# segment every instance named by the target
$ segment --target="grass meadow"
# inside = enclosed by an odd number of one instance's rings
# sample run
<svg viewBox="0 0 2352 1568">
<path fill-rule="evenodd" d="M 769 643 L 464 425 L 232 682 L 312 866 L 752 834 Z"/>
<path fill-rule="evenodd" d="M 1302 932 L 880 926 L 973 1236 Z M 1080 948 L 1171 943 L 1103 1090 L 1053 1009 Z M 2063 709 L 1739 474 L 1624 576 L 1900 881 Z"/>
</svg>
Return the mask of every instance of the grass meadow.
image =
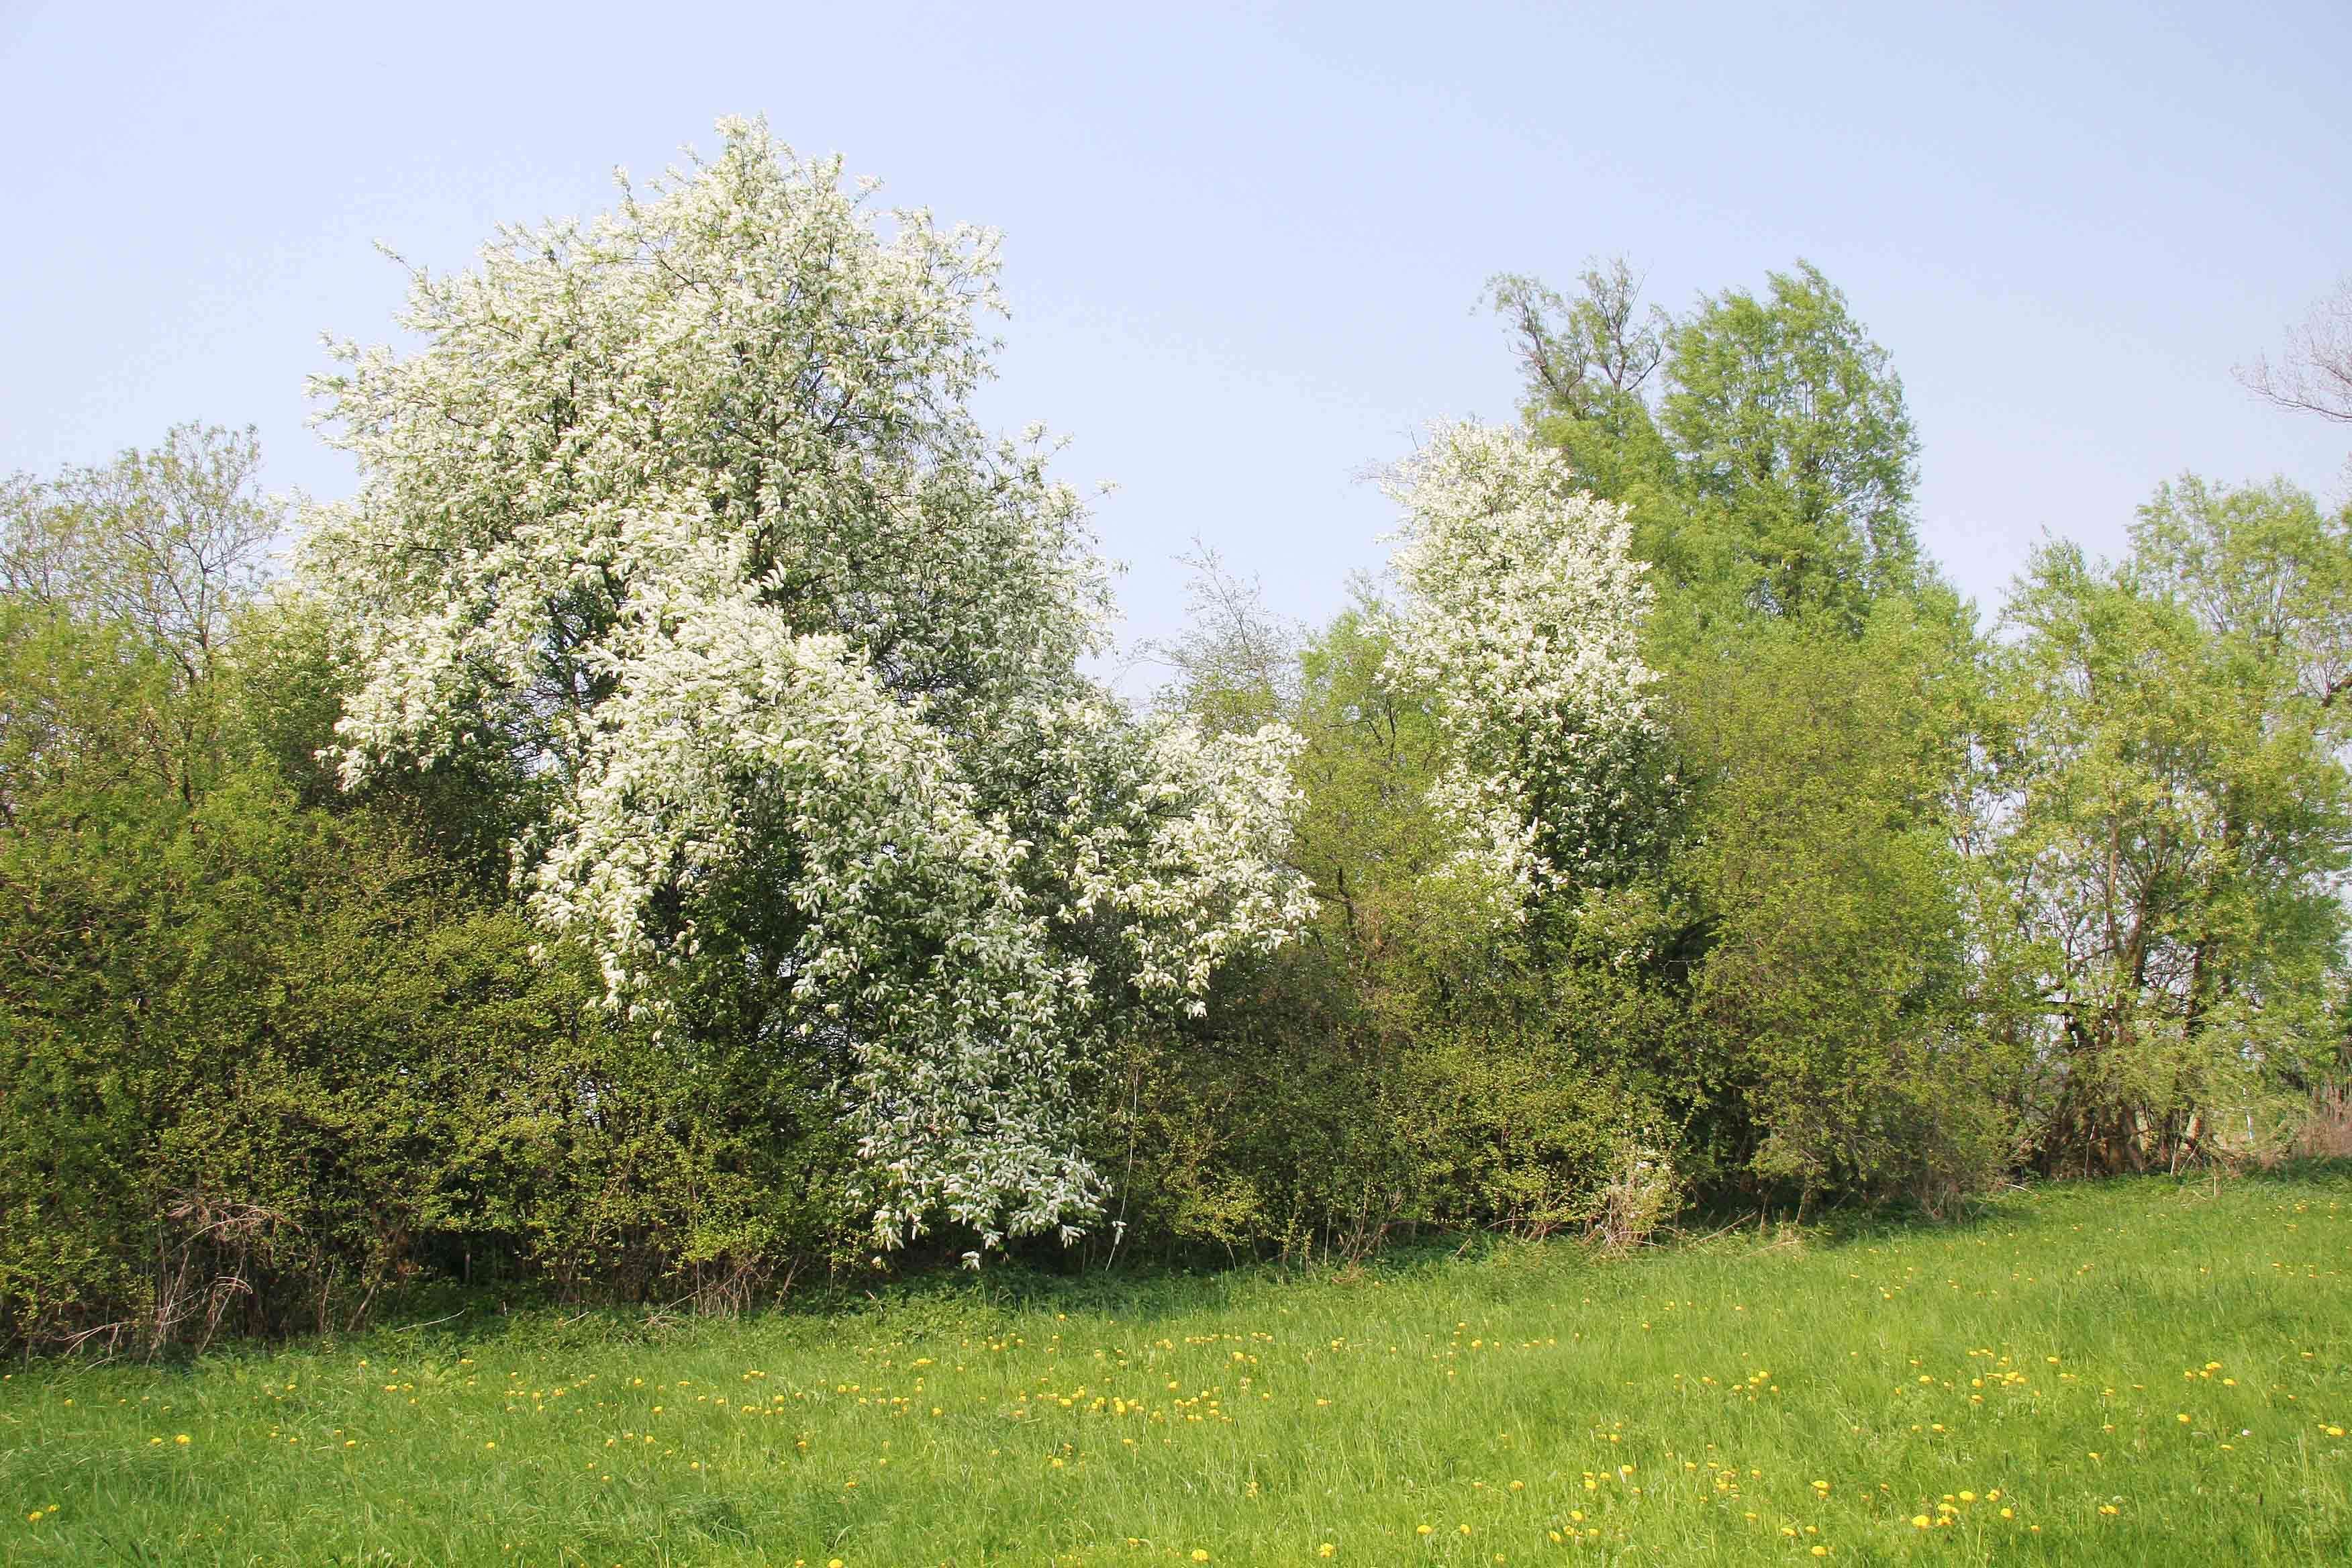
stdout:
<svg viewBox="0 0 2352 1568">
<path fill-rule="evenodd" d="M 182 1365 L 18 1363 L 0 1385 L 0 1559 L 25 1563 L 837 1564 L 1682 1563 L 2347 1563 L 2352 1544 L 2352 1167 L 2215 1182 L 2146 1179 L 2020 1192 L 1957 1224 L 1729 1231 L 1603 1261 L 1574 1243 L 1486 1244 L 1346 1270 L 1045 1280 L 1008 1272 L 896 1291 L 834 1310 L 673 1323 L 545 1311 L 207 1357 Z"/>
</svg>

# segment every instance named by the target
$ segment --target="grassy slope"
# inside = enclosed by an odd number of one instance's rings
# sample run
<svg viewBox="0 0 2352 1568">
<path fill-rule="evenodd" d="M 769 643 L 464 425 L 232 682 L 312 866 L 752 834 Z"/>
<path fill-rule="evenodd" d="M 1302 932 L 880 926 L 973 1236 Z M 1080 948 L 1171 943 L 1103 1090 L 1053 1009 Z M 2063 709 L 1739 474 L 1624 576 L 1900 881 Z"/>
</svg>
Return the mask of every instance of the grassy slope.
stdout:
<svg viewBox="0 0 2352 1568">
<path fill-rule="evenodd" d="M 184 1371 L 33 1365 L 0 1384 L 0 1558 L 19 1562 L 918 1564 L 1406 1563 L 2352 1563 L 2352 1178 L 2341 1172 L 2212 1184 L 2147 1181 L 2047 1190 L 2006 1200 L 1973 1225 L 1770 1241 L 1749 1232 L 1601 1264 L 1563 1244 L 1389 1266 L 1353 1280 L 1243 1276 L 1055 1287 L 1023 1304 L 991 1303 L 989 1280 L 826 1318 L 789 1315 L 632 1335 L 614 1321 L 530 1319 L 463 1340 L 387 1332 L 353 1344 L 215 1357 Z"/>
</svg>

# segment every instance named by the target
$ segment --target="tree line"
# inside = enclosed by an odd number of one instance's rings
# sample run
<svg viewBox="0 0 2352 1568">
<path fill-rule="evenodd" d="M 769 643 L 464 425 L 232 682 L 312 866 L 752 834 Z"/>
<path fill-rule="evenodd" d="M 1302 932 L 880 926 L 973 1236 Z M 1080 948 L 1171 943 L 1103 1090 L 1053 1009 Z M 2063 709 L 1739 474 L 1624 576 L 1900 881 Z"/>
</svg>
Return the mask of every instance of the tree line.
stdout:
<svg viewBox="0 0 2352 1568">
<path fill-rule="evenodd" d="M 1042 431 L 1003 441 L 971 417 L 999 303 L 994 236 L 898 211 L 735 121 L 719 150 L 589 219 L 500 231 L 468 269 L 410 275 L 406 353 L 345 342 L 312 393 L 362 479 L 349 501 L 294 507 L 264 493 L 253 434 L 191 425 L 106 464 L 5 481 L 0 531 L 0 1332 L 28 1345 L 146 1345 L 359 1324 L 390 1300 L 466 1287 L 730 1308 L 817 1277 L 1025 1254 L 1063 1262 L 1361 1252 L 1417 1230 L 1493 1226 L 1636 1241 L 1690 1205 L 1906 1201 L 1940 1212 L 2017 1171 L 2072 1174 L 2276 1157 L 2343 1103 L 2352 516 L 2290 486 L 2167 482 L 2140 510 L 2122 561 L 2046 542 L 1989 624 L 1944 581 L 1916 538 L 1917 440 L 1898 379 L 1834 285 L 1807 264 L 1669 316 L 1622 262 L 1591 266 L 1568 294 L 1508 275 L 1490 293 L 1527 374 L 1521 424 L 1437 426 L 1386 473 L 1396 552 L 1328 624 L 1294 625 L 1203 550 L 1186 630 L 1153 647 L 1170 679 L 1139 710 L 1087 672 L 1110 643 L 1108 572 Z M 2335 415 L 2326 315 L 2255 390 Z"/>
</svg>

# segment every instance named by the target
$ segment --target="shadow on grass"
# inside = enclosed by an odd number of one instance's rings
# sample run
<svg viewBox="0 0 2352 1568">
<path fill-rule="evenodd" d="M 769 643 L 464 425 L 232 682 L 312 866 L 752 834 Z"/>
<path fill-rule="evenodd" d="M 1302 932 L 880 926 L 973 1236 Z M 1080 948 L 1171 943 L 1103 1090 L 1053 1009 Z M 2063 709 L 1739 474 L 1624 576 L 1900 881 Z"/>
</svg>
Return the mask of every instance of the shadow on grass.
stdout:
<svg viewBox="0 0 2352 1568">
<path fill-rule="evenodd" d="M 1363 1259 L 1304 1263 L 1256 1260 L 1192 1268 L 1146 1262 L 1082 1270 L 1013 1257 L 975 1271 L 943 1266 L 907 1275 L 819 1281 L 738 1315 L 695 1315 L 679 1305 L 567 1303 L 542 1294 L 435 1285 L 396 1299 L 378 1323 L 358 1331 L 215 1346 L 203 1355 L 163 1358 L 157 1370 L 184 1373 L 197 1365 L 354 1352 L 454 1359 L 494 1346 L 500 1354 L 659 1346 L 682 1350 L 754 1328 L 764 1334 L 857 1335 L 907 1342 L 990 1333 L 1050 1333 L 1054 1314 L 1116 1320 L 1143 1331 L 1166 1321 L 1257 1301 L 1299 1282 L 1404 1289 L 1441 1280 L 1466 1302 L 1492 1290 L 1521 1288 L 1531 1271 L 1599 1281 L 1650 1255 L 1714 1252 L 1727 1257 L 1788 1247 L 1846 1249 L 1925 1237 L 1969 1237 L 2023 1219 L 2032 1209 L 2131 1185 L 2170 1190 L 2189 1199 L 2241 1186 L 2302 1187 L 2352 1195 L 2352 1159 L 2307 1159 L 2231 1173 L 2143 1174 L 2013 1184 L 1940 1215 L 1901 1203 L 1831 1205 L 1811 1211 L 1800 1227 L 1790 1215 L 1714 1207 L 1691 1210 L 1651 1245 L 1612 1255 L 1569 1237 L 1532 1240 L 1490 1232 L 1423 1235 Z"/>
</svg>

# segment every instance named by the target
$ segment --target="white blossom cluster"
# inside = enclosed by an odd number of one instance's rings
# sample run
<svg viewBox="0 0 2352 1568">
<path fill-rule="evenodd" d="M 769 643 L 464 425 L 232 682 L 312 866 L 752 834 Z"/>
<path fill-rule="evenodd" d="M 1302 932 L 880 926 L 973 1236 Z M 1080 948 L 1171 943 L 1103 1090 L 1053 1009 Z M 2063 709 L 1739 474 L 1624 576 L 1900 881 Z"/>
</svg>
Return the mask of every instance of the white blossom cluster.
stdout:
<svg viewBox="0 0 2352 1568">
<path fill-rule="evenodd" d="M 1133 725 L 1107 702 L 1073 707 L 1056 734 L 1042 737 L 1073 787 L 1053 838 L 1043 848 L 1059 883 L 1070 889 L 1064 918 L 1072 921 L 1108 921 L 1118 940 L 1107 963 L 1139 1002 L 1205 1013 L 1202 994 L 1217 964 L 1241 952 L 1264 951 L 1312 919 L 1314 900 L 1306 879 L 1281 864 L 1299 801 L 1289 776 L 1303 738 L 1286 727 L 1268 725 L 1251 734 L 1203 734 L 1189 724 Z"/>
<path fill-rule="evenodd" d="M 844 192 L 837 160 L 803 164 L 756 123 L 726 121 L 723 148 L 594 220 L 503 230 L 471 271 L 415 279 L 402 325 L 425 342 L 414 354 L 338 345 L 342 372 L 316 383 L 325 423 L 362 466 L 359 495 L 312 518 L 302 569 L 347 628 L 358 678 L 338 732 L 345 782 L 491 747 L 540 777 L 557 804 L 516 849 L 516 878 L 542 919 L 593 943 L 615 1003 L 662 1011 L 664 975 L 714 953 L 757 974 L 773 1000 L 767 1037 L 833 1067 L 861 1144 L 857 1182 L 887 1241 L 947 1218 L 985 1238 L 1076 1226 L 1098 1207 L 1102 1182 L 1077 1151 L 1072 1072 L 1125 1019 L 1171 1005 L 1196 1008 L 1220 960 L 1281 942 L 1307 918 L 1305 888 L 1280 863 L 1293 805 L 1284 734 L 1223 742 L 1138 722 L 1076 668 L 1103 637 L 1109 594 L 1076 494 L 1048 478 L 1042 439 L 989 440 L 965 406 L 993 348 L 976 322 L 999 306 L 994 237 Z"/>
<path fill-rule="evenodd" d="M 1392 679 L 1432 695 L 1447 749 L 1432 803 L 1463 837 L 1458 864 L 1513 912 L 1554 889 L 1583 886 L 1623 869 L 1648 815 L 1633 797 L 1661 729 L 1651 710 L 1654 676 L 1639 656 L 1640 626 L 1653 599 L 1622 508 L 1580 491 L 1561 458 L 1515 433 L 1472 423 L 1435 426 L 1423 449 L 1388 476 L 1383 489 L 1407 513 L 1391 563 L 1403 593 L 1391 659 Z"/>
</svg>

